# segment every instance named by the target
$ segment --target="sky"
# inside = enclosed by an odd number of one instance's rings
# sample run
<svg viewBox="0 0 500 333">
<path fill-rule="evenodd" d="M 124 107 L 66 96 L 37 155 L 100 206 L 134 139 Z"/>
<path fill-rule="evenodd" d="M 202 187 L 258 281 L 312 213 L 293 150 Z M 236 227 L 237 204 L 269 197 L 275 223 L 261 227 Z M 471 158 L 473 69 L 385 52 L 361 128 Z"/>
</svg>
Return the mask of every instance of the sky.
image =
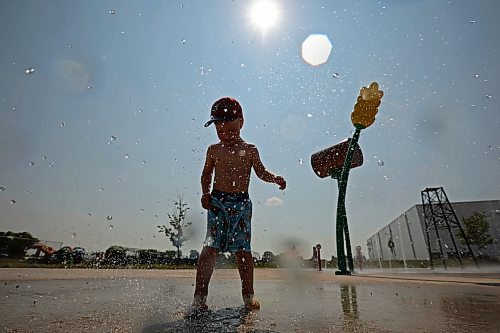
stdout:
<svg viewBox="0 0 500 333">
<path fill-rule="evenodd" d="M 276 21 L 261 13 L 257 21 L 249 15 L 256 1 L 17 1 L 0 1 L 0 231 L 27 231 L 39 239 L 101 251 L 112 245 L 163 250 L 174 249 L 166 237 L 158 232 L 157 225 L 168 224 L 167 214 L 173 212 L 174 202 L 181 196 L 189 208 L 187 220 L 192 222 L 183 251 L 187 255 L 190 249 L 202 250 L 207 215 L 200 203 L 200 178 L 207 146 L 218 141 L 214 127 L 202 127 L 209 118 L 211 104 L 223 95 L 238 98 L 246 116 L 241 136 L 258 147 L 264 166 L 287 179 L 288 186 L 284 192 L 252 175 L 249 193 L 253 202 L 252 249 L 257 252 L 282 253 L 288 244 L 295 244 L 303 257 L 312 257 L 311 247 L 320 242 L 324 258 L 335 254 L 336 180 L 316 177 L 311 167 L 310 156 L 351 136 L 355 130 L 349 118 L 360 89 L 376 80 L 385 94 L 374 124 L 361 132 L 359 143 L 364 156 L 364 164 L 350 172 L 346 202 L 352 246 L 360 245 L 366 254 L 366 239 L 421 200 L 420 192 L 427 187 L 443 186 L 451 202 L 500 199 L 500 118 L 497 89 L 500 85 L 500 23 L 497 18 L 500 8 L 498 1 L 444 1 L 430 0 L 364 1 L 272 1 L 277 9 Z M 301 44 L 312 34 L 325 35 L 333 46 L 326 62 L 313 67 L 302 58 Z"/>
</svg>

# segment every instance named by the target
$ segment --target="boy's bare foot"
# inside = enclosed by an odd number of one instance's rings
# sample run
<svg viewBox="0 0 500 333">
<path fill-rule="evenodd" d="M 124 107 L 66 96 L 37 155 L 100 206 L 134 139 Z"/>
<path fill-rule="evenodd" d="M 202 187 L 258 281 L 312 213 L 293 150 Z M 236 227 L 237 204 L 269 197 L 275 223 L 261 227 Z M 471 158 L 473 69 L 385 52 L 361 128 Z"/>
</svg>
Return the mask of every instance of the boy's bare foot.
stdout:
<svg viewBox="0 0 500 333">
<path fill-rule="evenodd" d="M 260 308 L 260 304 L 256 299 L 254 295 L 245 295 L 247 296 L 243 296 L 244 304 L 246 309 L 251 310 L 259 310 Z"/>
<path fill-rule="evenodd" d="M 197 317 L 203 314 L 204 313 L 208 312 L 208 306 L 206 303 L 206 297 L 199 296 L 195 296 L 193 301 L 187 312 L 187 317 Z"/>
</svg>

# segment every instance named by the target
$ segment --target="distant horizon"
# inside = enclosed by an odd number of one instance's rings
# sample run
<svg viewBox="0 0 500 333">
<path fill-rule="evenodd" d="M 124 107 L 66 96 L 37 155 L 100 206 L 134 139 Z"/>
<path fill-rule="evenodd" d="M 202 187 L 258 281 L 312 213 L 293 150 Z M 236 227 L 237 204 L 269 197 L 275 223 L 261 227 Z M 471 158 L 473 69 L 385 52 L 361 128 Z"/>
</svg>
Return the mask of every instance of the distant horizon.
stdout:
<svg viewBox="0 0 500 333">
<path fill-rule="evenodd" d="M 30 233 L 33 237 L 38 238 L 40 242 L 60 243 L 62 244 L 60 248 L 65 246 L 69 246 L 72 248 L 76 247 L 80 247 L 84 248 L 88 252 L 105 252 L 109 247 L 114 246 L 122 246 L 128 249 L 141 250 L 147 250 L 151 249 L 161 251 L 159 252 L 173 251 L 177 251 L 172 245 L 172 248 L 156 248 L 132 247 L 123 245 L 119 243 L 115 243 L 109 245 L 103 249 L 92 249 L 88 250 L 85 246 L 81 245 L 72 246 L 61 241 L 48 240 L 44 240 L 40 239 L 28 231 L 0 230 L 0 232 L 5 232 L 10 231 L 18 233 L 25 232 Z M 457 201 L 450 201 L 451 204 L 455 204 L 475 202 L 481 202 L 500 201 L 500 197 L 499 199 L 485 199 L 479 200 Z M 418 203 L 411 206 L 407 209 L 402 211 L 402 213 L 394 218 L 393 220 L 389 221 L 384 225 L 376 229 L 379 230 L 385 227 L 390 223 L 396 218 L 409 211 L 416 206 L 422 206 L 422 203 Z M 267 251 L 269 251 L 276 255 L 282 254 L 286 253 L 287 249 L 285 249 L 281 252 L 278 253 L 268 249 L 262 250 L 260 251 L 252 248 L 252 252 L 258 253 L 260 255 Z M 199 249 L 195 248 L 189 248 L 186 253 L 181 249 L 183 256 L 189 256 L 189 251 L 194 250 L 201 252 L 201 246 Z M 367 238 L 365 242 L 362 246 L 362 254 L 368 257 L 368 253 L 366 251 L 366 242 L 370 238 Z M 328 253 L 326 257 L 323 249 L 322 251 L 324 258 L 330 258 L 333 254 L 333 256 L 337 257 L 336 252 Z M 312 250 L 310 254 L 303 255 L 299 250 L 299 256 L 305 259 L 308 256 L 313 257 Z M 311 242 L 311 247 L 318 243 Z M 356 245 L 352 246 L 353 253 Z M 377 233 L 373 232 L 370 236 L 370 237 Z"/>
</svg>

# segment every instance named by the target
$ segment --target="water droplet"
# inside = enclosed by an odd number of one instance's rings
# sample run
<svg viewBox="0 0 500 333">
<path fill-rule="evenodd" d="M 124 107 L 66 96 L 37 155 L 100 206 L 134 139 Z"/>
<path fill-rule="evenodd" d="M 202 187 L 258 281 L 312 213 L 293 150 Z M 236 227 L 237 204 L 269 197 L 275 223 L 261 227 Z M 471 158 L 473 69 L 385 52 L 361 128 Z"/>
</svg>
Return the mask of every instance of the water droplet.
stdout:
<svg viewBox="0 0 500 333">
<path fill-rule="evenodd" d="M 181 42 L 181 44 L 186 44 L 187 43 L 186 39 L 182 39 Z"/>
<path fill-rule="evenodd" d="M 471 24 L 476 23 L 476 20 L 471 20 L 469 21 Z"/>
<path fill-rule="evenodd" d="M 32 160 L 29 164 L 30 166 L 34 166 L 35 164 Z"/>
<path fill-rule="evenodd" d="M 303 163 L 303 159 L 299 159 L 298 162 L 301 166 Z"/>
<path fill-rule="evenodd" d="M 335 72 L 335 74 L 334 72 L 332 76 L 334 77 L 332 78 L 339 78 L 340 77 L 339 73 Z"/>
<path fill-rule="evenodd" d="M 240 67 L 244 68 L 245 66 L 245 64 L 243 63 L 239 65 L 241 66 Z"/>
<path fill-rule="evenodd" d="M 144 208 L 141 208 L 140 211 L 141 213 L 144 212 Z"/>
<path fill-rule="evenodd" d="M 389 180 L 389 177 L 387 176 L 383 176 L 384 180 Z"/>
<path fill-rule="evenodd" d="M 29 68 L 25 70 L 26 75 L 27 74 L 31 74 L 35 72 L 35 69 L 33 68 Z"/>
<path fill-rule="evenodd" d="M 474 78 L 478 78 L 479 76 L 480 75 L 476 73 L 475 75 L 474 73 Z"/>
<path fill-rule="evenodd" d="M 91 217 L 91 213 L 86 214 L 89 216 L 87 217 Z"/>
<path fill-rule="evenodd" d="M 116 12 L 115 10 L 109 10 L 109 14 L 113 15 L 117 13 Z"/>
<path fill-rule="evenodd" d="M 313 115 L 310 113 L 308 113 L 307 116 L 307 118 L 311 118 Z"/>
<path fill-rule="evenodd" d="M 383 166 L 384 165 L 384 161 L 380 160 L 378 160 L 378 164 L 379 166 Z"/>
<path fill-rule="evenodd" d="M 87 89 L 91 89 L 94 87 L 89 83 L 87 87 Z"/>
<path fill-rule="evenodd" d="M 129 158 L 129 155 L 127 154 L 125 154 L 124 158 L 127 159 Z"/>
<path fill-rule="evenodd" d="M 108 215 L 107 218 L 108 221 L 112 220 L 114 218 L 110 215 Z"/>
<path fill-rule="evenodd" d="M 111 136 L 110 140 L 113 141 L 114 141 L 118 138 L 115 136 Z"/>
<path fill-rule="evenodd" d="M 159 216 L 159 215 L 160 214 L 156 213 L 154 214 L 157 219 Z"/>
<path fill-rule="evenodd" d="M 487 98 L 492 98 L 492 95 L 488 93 L 484 96 Z"/>
<path fill-rule="evenodd" d="M 9 203 L 13 204 L 17 203 L 17 201 L 13 199 L 9 201 L 11 202 Z"/>
<path fill-rule="evenodd" d="M 66 123 L 65 122 L 61 122 L 60 125 L 60 127 L 65 127 L 66 125 Z"/>
<path fill-rule="evenodd" d="M 77 234 L 76 236 L 76 233 L 72 233 L 71 237 L 74 238 L 76 238 Z"/>
<path fill-rule="evenodd" d="M 7 189 L 3 186 L 0 186 L 0 192 L 2 192 L 6 190 Z"/>
<path fill-rule="evenodd" d="M 113 225 L 111 223 L 109 226 L 110 231 L 111 230 L 113 229 Z"/>
<path fill-rule="evenodd" d="M 140 163 L 145 164 L 146 164 L 146 161 L 144 160 Z"/>
<path fill-rule="evenodd" d="M 100 192 L 103 192 L 104 190 L 101 186 L 99 189 Z"/>
</svg>

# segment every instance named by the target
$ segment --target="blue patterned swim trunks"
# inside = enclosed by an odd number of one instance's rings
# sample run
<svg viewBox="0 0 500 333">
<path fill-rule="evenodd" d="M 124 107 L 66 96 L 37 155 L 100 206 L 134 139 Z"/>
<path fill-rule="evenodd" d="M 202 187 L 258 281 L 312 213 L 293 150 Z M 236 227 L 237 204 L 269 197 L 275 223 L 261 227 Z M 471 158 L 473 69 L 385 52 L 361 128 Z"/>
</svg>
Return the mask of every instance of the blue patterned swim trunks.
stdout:
<svg viewBox="0 0 500 333">
<path fill-rule="evenodd" d="M 221 252 L 227 252 L 234 253 L 241 250 L 247 252 L 251 251 L 251 231 L 252 203 L 249 197 L 248 193 L 231 193 L 215 190 L 213 190 L 210 198 L 211 207 L 208 211 L 207 222 L 207 230 L 204 245 L 210 247 L 218 249 Z"/>
</svg>

